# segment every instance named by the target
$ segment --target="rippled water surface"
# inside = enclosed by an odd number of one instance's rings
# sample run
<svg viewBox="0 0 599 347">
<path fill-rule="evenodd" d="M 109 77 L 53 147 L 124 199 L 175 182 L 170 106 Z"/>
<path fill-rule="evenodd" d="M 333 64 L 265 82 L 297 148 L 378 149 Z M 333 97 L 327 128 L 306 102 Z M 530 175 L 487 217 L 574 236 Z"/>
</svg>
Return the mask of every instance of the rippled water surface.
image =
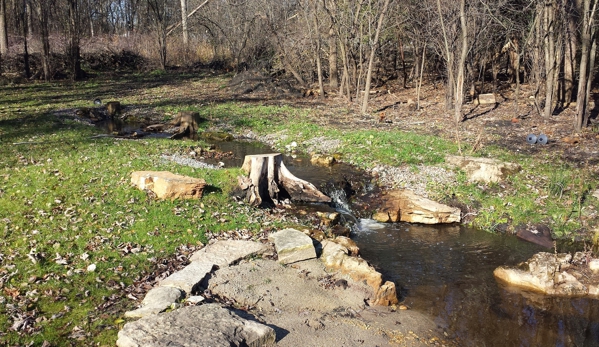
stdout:
<svg viewBox="0 0 599 347">
<path fill-rule="evenodd" d="M 529 258 L 532 254 L 545 249 L 509 236 L 492 234 L 459 226 L 423 226 L 404 223 L 384 225 L 365 220 L 353 237 L 360 247 L 362 256 L 376 266 L 386 277 L 396 283 L 406 304 L 413 309 L 429 314 L 437 324 L 451 332 L 467 346 L 599 346 L 599 301 L 588 299 L 548 298 L 530 293 L 515 291 L 500 285 L 495 281 L 492 272 L 498 265 L 514 265 Z"/>
</svg>

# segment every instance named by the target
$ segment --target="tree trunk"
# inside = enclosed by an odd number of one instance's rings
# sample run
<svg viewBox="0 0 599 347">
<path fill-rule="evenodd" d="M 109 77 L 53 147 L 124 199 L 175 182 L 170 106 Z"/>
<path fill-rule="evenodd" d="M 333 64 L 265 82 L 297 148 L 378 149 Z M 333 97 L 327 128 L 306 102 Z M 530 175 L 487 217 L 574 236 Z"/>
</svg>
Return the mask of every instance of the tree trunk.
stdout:
<svg viewBox="0 0 599 347">
<path fill-rule="evenodd" d="M 183 36 L 183 43 L 186 48 L 188 47 L 188 34 L 187 13 L 187 0 L 181 0 L 181 7 L 182 19 L 181 23 Z"/>
<path fill-rule="evenodd" d="M 373 65 L 374 60 L 376 51 L 378 47 L 378 42 L 384 19 L 390 0 L 385 0 L 383 7 L 380 14 L 379 19 L 375 33 L 374 43 L 371 49 L 365 84 L 364 97 L 361 111 L 363 115 L 367 113 L 371 82 Z"/>
<path fill-rule="evenodd" d="M 333 28 L 329 30 L 329 72 L 330 75 L 329 80 L 329 86 L 333 89 L 337 88 L 339 84 L 338 77 L 338 64 L 337 41 L 337 37 Z"/>
<path fill-rule="evenodd" d="M 83 74 L 81 69 L 79 37 L 79 19 L 78 0 L 69 0 L 69 26 L 68 24 L 69 36 L 68 51 L 67 53 L 69 61 L 72 76 L 71 76 L 73 80 L 78 80 L 82 78 Z"/>
<path fill-rule="evenodd" d="M 423 44 L 422 51 L 422 56 L 420 62 L 420 70 L 419 79 L 417 87 L 417 94 L 416 109 L 420 111 L 420 95 L 423 76 L 426 52 L 426 44 Z"/>
<path fill-rule="evenodd" d="M 278 205 L 282 201 L 286 199 L 291 199 L 292 201 L 315 202 L 330 202 L 331 199 L 318 190 L 313 184 L 298 178 L 291 174 L 284 164 L 280 153 L 272 153 L 274 154 L 251 155 L 246 155 L 242 168 L 249 175 L 246 177 L 239 176 L 238 179 L 239 186 L 244 193 L 244 197 L 251 205 L 256 206 Z"/>
<path fill-rule="evenodd" d="M 597 4 L 597 0 L 593 0 L 593 9 L 590 11 L 591 0 L 584 0 L 583 5 L 583 26 L 581 30 L 581 55 L 579 67 L 579 76 L 577 96 L 577 104 L 574 128 L 577 132 L 583 129 L 581 128 L 587 125 L 585 123 L 588 99 L 587 98 L 587 85 L 591 85 L 587 78 L 592 81 L 592 71 L 589 71 L 590 52 L 592 51 L 592 33 L 594 22 L 594 18 Z"/>
<path fill-rule="evenodd" d="M 468 50 L 468 41 L 466 20 L 465 7 L 465 0 L 461 0 L 460 5 L 461 40 L 461 53 L 457 68 L 457 75 L 454 93 L 455 93 L 454 114 L 454 118 L 456 122 L 460 122 L 463 118 L 462 113 L 462 107 L 464 96 L 464 82 L 465 78 L 464 73 L 465 66 Z"/>
<path fill-rule="evenodd" d="M 40 24 L 40 31 L 42 46 L 42 66 L 44 78 L 45 81 L 49 81 L 51 79 L 50 54 L 49 34 L 48 27 L 47 0 L 37 0 L 36 10 Z"/>
<path fill-rule="evenodd" d="M 401 38 L 402 37 L 398 35 L 398 43 L 400 54 L 402 64 L 403 82 L 403 88 L 406 89 L 407 87 L 408 73 L 407 75 L 406 65 L 403 42 Z"/>
<path fill-rule="evenodd" d="M 554 2 L 545 4 L 544 13 L 544 22 L 545 60 L 545 104 L 543 114 L 544 118 L 551 116 L 553 109 L 554 93 L 555 85 L 554 74 L 556 69 L 555 34 Z"/>
<path fill-rule="evenodd" d="M 320 30 L 318 18 L 318 3 L 319 2 L 315 1 L 313 7 L 313 20 L 315 36 L 314 38 L 315 44 L 315 58 L 317 66 L 317 70 L 319 90 L 319 97 L 324 97 L 324 89 L 322 69 L 322 65 L 320 53 L 321 47 L 321 43 Z"/>
<path fill-rule="evenodd" d="M 27 0 L 23 0 L 22 24 L 23 26 L 23 45 L 24 51 L 23 55 L 24 61 L 24 74 L 27 79 L 31 76 L 30 69 L 29 59 L 28 44 L 28 29 L 26 9 L 27 5 Z"/>
<path fill-rule="evenodd" d="M 0 0 L 0 55 L 6 56 L 8 52 L 8 42 L 7 27 L 6 14 L 7 10 L 6 5 L 6 0 Z"/>
</svg>

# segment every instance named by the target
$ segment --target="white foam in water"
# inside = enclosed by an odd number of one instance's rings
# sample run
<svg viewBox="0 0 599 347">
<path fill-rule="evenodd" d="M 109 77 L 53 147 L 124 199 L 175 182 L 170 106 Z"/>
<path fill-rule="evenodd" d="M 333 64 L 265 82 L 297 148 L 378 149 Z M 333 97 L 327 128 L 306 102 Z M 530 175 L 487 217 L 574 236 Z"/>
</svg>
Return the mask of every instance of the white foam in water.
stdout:
<svg viewBox="0 0 599 347">
<path fill-rule="evenodd" d="M 360 219 L 358 223 L 357 222 L 356 227 L 354 231 L 358 232 L 365 233 L 373 232 L 377 230 L 383 229 L 387 226 L 384 225 L 386 224 L 380 223 L 372 219 Z"/>
<path fill-rule="evenodd" d="M 332 200 L 335 204 L 337 209 L 345 213 L 350 213 L 350 209 L 346 194 L 344 190 L 340 189 L 337 189 L 329 193 L 329 195 Z"/>
</svg>

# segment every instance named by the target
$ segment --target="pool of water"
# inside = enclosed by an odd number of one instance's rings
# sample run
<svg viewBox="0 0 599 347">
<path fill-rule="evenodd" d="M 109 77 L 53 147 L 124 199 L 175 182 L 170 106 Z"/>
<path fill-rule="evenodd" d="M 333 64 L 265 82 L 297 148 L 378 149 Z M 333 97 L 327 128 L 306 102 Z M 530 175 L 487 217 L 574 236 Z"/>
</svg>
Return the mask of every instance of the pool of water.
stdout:
<svg viewBox="0 0 599 347">
<path fill-rule="evenodd" d="M 400 290 L 401 300 L 411 308 L 430 315 L 440 327 L 444 328 L 466 346 L 599 346 L 599 300 L 562 298 L 549 298 L 530 293 L 515 291 L 496 282 L 491 272 L 499 265 L 514 265 L 529 258 L 534 253 L 546 250 L 536 245 L 519 240 L 515 237 L 488 233 L 478 230 L 461 226 L 427 226 L 402 223 L 386 225 L 363 219 L 353 236 L 360 248 L 362 256 L 380 270 L 387 279 L 394 281 Z"/>
</svg>

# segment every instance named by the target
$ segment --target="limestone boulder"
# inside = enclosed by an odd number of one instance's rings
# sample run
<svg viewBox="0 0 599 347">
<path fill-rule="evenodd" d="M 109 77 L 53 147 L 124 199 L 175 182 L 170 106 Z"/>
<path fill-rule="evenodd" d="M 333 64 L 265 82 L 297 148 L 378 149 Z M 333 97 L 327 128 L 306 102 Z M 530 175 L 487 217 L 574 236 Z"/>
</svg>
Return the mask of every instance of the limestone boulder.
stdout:
<svg viewBox="0 0 599 347">
<path fill-rule="evenodd" d="M 395 284 L 391 282 L 386 282 L 383 284 L 382 274 L 377 271 L 363 259 L 350 256 L 348 249 L 340 244 L 326 240 L 322 242 L 322 249 L 321 260 L 328 269 L 340 271 L 340 272 L 349 276 L 353 281 L 366 283 L 374 290 L 375 296 L 372 302 L 375 305 L 380 305 L 385 306 L 392 305 L 397 303 L 397 296 Z"/>
<path fill-rule="evenodd" d="M 473 100 L 473 104 L 478 105 L 493 105 L 497 103 L 497 100 L 494 93 L 489 93 L 487 94 L 480 94 Z"/>
<path fill-rule="evenodd" d="M 355 242 L 348 237 L 344 236 L 339 236 L 332 240 L 332 241 L 336 243 L 341 245 L 347 249 L 351 255 L 356 256 L 359 254 L 359 248 Z"/>
<path fill-rule="evenodd" d="M 197 199 L 201 198 L 206 184 L 205 180 L 201 179 L 178 175 L 165 171 L 136 171 L 131 174 L 131 182 L 141 190 L 150 190 L 156 194 L 157 198 L 162 199 Z"/>
<path fill-rule="evenodd" d="M 180 289 L 189 295 L 197 291 L 199 285 L 214 268 L 214 263 L 209 263 L 196 261 L 191 263 L 184 268 L 176 272 L 159 282 L 159 285 L 165 287 L 172 287 Z"/>
<path fill-rule="evenodd" d="M 595 296 L 599 294 L 596 289 L 598 285 L 599 279 L 591 274 L 584 274 L 585 269 L 590 272 L 589 267 L 585 264 L 584 266 L 577 261 L 573 259 L 572 255 L 565 253 L 558 254 L 543 252 L 536 254 L 528 260 L 514 268 L 506 267 L 500 267 L 494 270 L 494 275 L 499 281 L 511 286 L 530 291 L 539 292 L 546 295 L 565 296 Z M 574 259 L 582 259 L 582 257 L 575 255 Z"/>
<path fill-rule="evenodd" d="M 461 213 L 460 209 L 442 204 L 436 202 L 418 195 L 409 190 L 396 190 L 387 192 L 382 198 L 381 206 L 373 216 L 374 219 L 380 222 L 395 222 L 404 221 L 402 222 L 429 224 L 451 223 L 460 222 L 461 218 Z"/>
<path fill-rule="evenodd" d="M 288 228 L 269 235 L 269 241 L 274 242 L 278 257 L 278 261 L 284 264 L 288 264 L 310 259 L 316 258 L 316 251 L 312 239 L 307 235 L 296 229 Z"/>
<path fill-rule="evenodd" d="M 216 304 L 205 304 L 205 305 L 185 307 L 174 311 L 158 315 L 148 316 L 136 321 L 127 323 L 118 334 L 117 347 L 155 347 L 178 346 L 217 347 L 243 346 L 256 347 L 274 345 L 276 335 L 273 329 L 256 321 L 243 318 L 231 311 Z"/>
<path fill-rule="evenodd" d="M 521 166 L 515 163 L 505 162 L 490 158 L 481 158 L 461 156 L 456 156 L 448 155 L 445 159 L 447 163 L 455 166 L 465 171 L 470 181 L 478 181 L 487 183 L 494 182 L 500 182 L 510 175 L 517 173 L 521 170 Z"/>
<path fill-rule="evenodd" d="M 229 266 L 247 257 L 264 253 L 268 248 L 266 245 L 258 242 L 239 240 L 221 240 L 207 246 L 194 253 L 190 259 L 193 262 L 197 261 L 207 263 L 211 263 L 221 267 Z"/>
<path fill-rule="evenodd" d="M 162 312 L 181 299 L 185 295 L 180 289 L 171 287 L 155 287 L 148 292 L 145 297 L 140 308 L 125 313 L 125 317 L 134 318 L 139 318 L 155 314 Z"/>
<path fill-rule="evenodd" d="M 379 289 L 373 302 L 374 305 L 383 306 L 389 306 L 397 304 L 399 302 L 397 298 L 396 289 L 395 283 L 390 281 L 386 281 Z"/>
<path fill-rule="evenodd" d="M 336 161 L 335 157 L 331 155 L 321 154 L 317 153 L 313 153 L 311 156 L 310 162 L 314 165 L 329 167 L 333 165 Z"/>
</svg>

